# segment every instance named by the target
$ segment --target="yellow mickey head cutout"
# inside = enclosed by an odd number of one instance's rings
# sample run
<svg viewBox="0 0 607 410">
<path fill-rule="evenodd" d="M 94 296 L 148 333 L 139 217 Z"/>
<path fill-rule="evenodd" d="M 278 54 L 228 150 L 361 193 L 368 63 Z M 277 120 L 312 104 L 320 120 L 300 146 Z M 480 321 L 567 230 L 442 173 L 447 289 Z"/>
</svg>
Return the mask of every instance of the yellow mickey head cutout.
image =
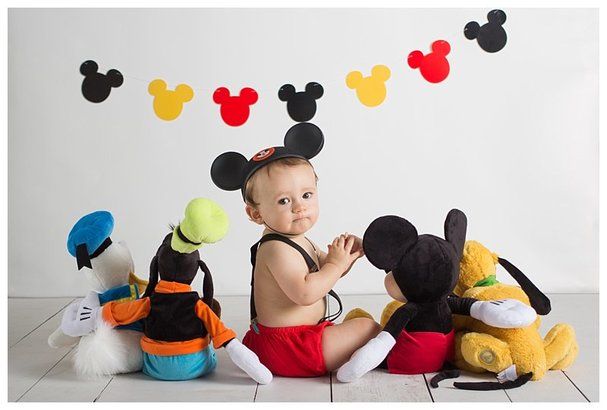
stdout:
<svg viewBox="0 0 607 410">
<path fill-rule="evenodd" d="M 180 115 L 184 103 L 192 100 L 194 94 L 192 88 L 185 84 L 181 84 L 176 87 L 175 90 L 167 90 L 167 84 L 161 79 L 155 79 L 148 85 L 148 93 L 154 96 L 153 107 L 155 112 L 158 117 L 164 120 L 169 121 L 176 119 Z"/>
<path fill-rule="evenodd" d="M 386 96 L 386 88 L 385 83 L 390 77 L 391 73 L 389 68 L 384 65 L 376 65 L 372 68 L 371 75 L 372 76 L 364 77 L 360 71 L 353 71 L 348 74 L 346 78 L 346 85 L 351 89 L 356 89 L 357 96 L 361 103 L 369 107 L 373 107 L 377 106 L 383 102 Z"/>
</svg>

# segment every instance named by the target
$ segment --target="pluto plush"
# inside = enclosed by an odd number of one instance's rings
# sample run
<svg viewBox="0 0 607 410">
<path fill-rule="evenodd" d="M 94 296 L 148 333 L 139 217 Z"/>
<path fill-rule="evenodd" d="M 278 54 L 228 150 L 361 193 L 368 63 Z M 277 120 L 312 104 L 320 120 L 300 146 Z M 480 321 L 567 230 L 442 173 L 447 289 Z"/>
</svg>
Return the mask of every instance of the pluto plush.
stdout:
<svg viewBox="0 0 607 410">
<path fill-rule="evenodd" d="M 564 369 L 573 363 L 578 353 L 578 348 L 574 330 L 569 324 L 556 324 L 542 340 L 539 332 L 540 316 L 528 327 L 516 329 L 506 329 L 494 327 L 468 316 L 454 315 L 454 326 L 456 330 L 454 363 L 458 368 L 473 372 L 492 372 L 497 374 L 500 381 L 515 381 L 519 386 L 529 380 L 540 380 L 549 369 Z M 522 272 L 509 262 L 495 254 L 476 241 L 466 241 L 460 265 L 460 274 L 454 293 L 458 296 L 480 300 L 488 300 L 508 298 L 516 299 L 534 308 L 538 315 L 545 315 L 550 312 L 550 301 Z M 491 382 L 481 383 L 454 383 L 455 387 L 478 390 L 502 389 L 502 383 Z M 496 278 L 496 263 L 504 267 L 521 287 L 500 283 Z"/>
<path fill-rule="evenodd" d="M 80 218 L 69 233 L 67 244 L 68 252 L 77 259 L 78 271 L 83 269 L 83 274 L 91 289 L 87 297 L 96 300 L 98 304 L 103 305 L 111 301 L 121 302 L 136 299 L 144 292 L 147 283 L 134 275 L 134 264 L 130 251 L 124 242 L 113 242 L 110 238 L 114 225 L 112 213 L 105 211 L 96 211 Z M 142 330 L 141 321 L 131 325 L 113 329 L 108 326 L 99 326 L 94 333 L 80 337 L 69 331 L 64 332 L 61 327 L 55 330 L 48 338 L 48 344 L 55 348 L 77 344 L 74 360 L 75 369 L 80 374 L 86 376 L 97 376 L 140 371 L 142 367 L 142 351 L 140 345 Z M 66 310 L 75 310 L 74 306 L 70 306 Z"/>
</svg>

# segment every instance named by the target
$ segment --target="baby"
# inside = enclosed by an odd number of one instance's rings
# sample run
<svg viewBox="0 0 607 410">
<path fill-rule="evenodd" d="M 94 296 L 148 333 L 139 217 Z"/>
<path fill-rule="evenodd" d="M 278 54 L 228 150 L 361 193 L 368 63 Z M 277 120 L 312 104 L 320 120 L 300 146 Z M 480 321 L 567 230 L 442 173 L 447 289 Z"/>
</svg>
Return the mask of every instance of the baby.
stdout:
<svg viewBox="0 0 607 410">
<path fill-rule="evenodd" d="M 253 268 L 251 299 L 251 327 L 242 342 L 259 356 L 260 360 L 273 374 L 292 377 L 308 377 L 319 376 L 338 368 L 348 360 L 354 351 L 376 336 L 381 329 L 378 323 L 371 319 L 358 317 L 336 325 L 325 314 L 327 309 L 326 296 L 338 280 L 348 272 L 356 260 L 363 256 L 362 240 L 354 235 L 343 234 L 333 240 L 326 253 L 304 235 L 317 222 L 319 211 L 317 177 L 309 159 L 321 150 L 322 140 L 319 148 L 310 147 L 308 141 L 297 143 L 287 136 L 284 147 L 274 147 L 261 151 L 248 161 L 238 153 L 226 153 L 216 159 L 211 172 L 214 182 L 222 189 L 241 189 L 246 203 L 246 213 L 252 221 L 265 227 L 262 239 L 251 248 Z"/>
</svg>

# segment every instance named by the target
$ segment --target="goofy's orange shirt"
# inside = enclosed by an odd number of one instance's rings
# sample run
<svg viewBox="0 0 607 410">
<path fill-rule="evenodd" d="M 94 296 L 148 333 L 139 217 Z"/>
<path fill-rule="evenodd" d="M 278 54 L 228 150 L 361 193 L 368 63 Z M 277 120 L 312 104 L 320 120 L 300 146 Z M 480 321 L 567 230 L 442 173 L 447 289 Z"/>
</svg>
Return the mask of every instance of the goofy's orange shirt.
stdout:
<svg viewBox="0 0 607 410">
<path fill-rule="evenodd" d="M 160 280 L 155 287 L 154 293 L 150 296 L 130 302 L 124 302 L 120 303 L 110 302 L 104 305 L 102 309 L 102 316 L 104 321 L 112 326 L 124 325 L 132 323 L 142 319 L 146 319 L 146 330 L 141 339 L 141 346 L 143 351 L 153 355 L 166 356 L 180 355 L 194 353 L 206 349 L 212 340 L 213 346 L 217 349 L 237 336 L 233 330 L 226 327 L 208 305 L 196 297 L 186 313 L 188 321 L 198 321 L 202 322 L 187 326 L 188 330 L 195 329 L 198 325 L 202 330 L 194 333 L 175 331 L 176 336 L 167 337 L 168 341 L 150 337 L 148 322 L 154 314 L 166 307 L 154 302 L 165 300 L 168 295 L 177 294 L 173 300 L 182 306 L 181 300 L 190 299 L 185 297 L 195 294 L 189 285 L 180 283 Z M 175 317 L 170 323 L 183 323 L 183 318 Z M 199 333 L 200 337 L 190 337 Z M 158 320 L 150 323 L 157 324 Z M 186 299 L 179 299 L 182 295 Z M 155 299 L 155 294 L 160 297 Z"/>
</svg>

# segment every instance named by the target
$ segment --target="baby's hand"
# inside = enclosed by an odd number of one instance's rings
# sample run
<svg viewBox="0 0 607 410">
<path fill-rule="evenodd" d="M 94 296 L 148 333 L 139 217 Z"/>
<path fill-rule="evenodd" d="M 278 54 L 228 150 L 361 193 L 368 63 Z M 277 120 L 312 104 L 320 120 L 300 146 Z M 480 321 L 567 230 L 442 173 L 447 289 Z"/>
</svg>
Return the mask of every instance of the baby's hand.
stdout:
<svg viewBox="0 0 607 410">
<path fill-rule="evenodd" d="M 356 241 L 356 237 L 343 234 L 336 238 L 335 238 L 332 244 L 328 245 L 328 251 L 325 263 L 336 265 L 341 273 L 346 272 L 354 262 L 357 259 L 362 256 L 361 250 L 354 252 L 352 251 Z"/>
<path fill-rule="evenodd" d="M 349 234 L 346 232 L 345 234 L 347 238 L 354 238 L 354 244 L 351 252 L 360 255 L 357 257 L 361 258 L 360 257 L 364 256 L 364 252 L 362 239 L 353 234 Z"/>
</svg>

